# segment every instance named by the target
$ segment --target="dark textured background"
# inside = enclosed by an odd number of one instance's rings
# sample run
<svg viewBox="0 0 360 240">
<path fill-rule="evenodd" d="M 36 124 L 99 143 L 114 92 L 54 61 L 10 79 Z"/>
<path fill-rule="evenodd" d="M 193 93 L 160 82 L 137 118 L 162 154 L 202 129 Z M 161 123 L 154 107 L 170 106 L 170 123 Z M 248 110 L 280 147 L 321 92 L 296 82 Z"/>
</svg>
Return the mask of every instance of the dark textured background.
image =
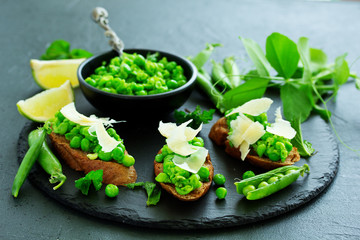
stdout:
<svg viewBox="0 0 360 240">
<path fill-rule="evenodd" d="M 84 48 L 96 53 L 108 50 L 107 42 L 103 36 L 103 31 L 90 20 L 90 13 L 94 6 L 102 6 L 108 9 L 113 29 L 121 36 L 127 47 L 160 49 L 184 56 L 195 54 L 208 42 L 221 42 L 226 46 L 217 51 L 213 58 L 219 61 L 225 56 L 236 55 L 242 60 L 246 54 L 238 39 L 239 35 L 254 39 L 263 47 L 267 35 L 275 31 L 280 32 L 296 41 L 301 36 L 309 37 L 311 46 L 323 49 L 328 55 L 331 62 L 337 56 L 347 52 L 350 64 L 360 55 L 360 4 L 355 2 L 261 1 L 193 1 L 189 0 L 183 1 L 71 1 L 16 1 L 1 1 L 0 29 L 1 35 L 0 41 L 1 51 L 0 61 L 2 82 L 0 111 L 2 123 L 0 151 L 1 206 L 0 211 L 0 239 L 83 239 L 152 238 L 165 239 L 170 236 L 184 239 L 205 237 L 212 239 L 224 238 L 235 239 L 243 238 L 254 239 L 360 239 L 360 232 L 359 155 L 351 151 L 339 143 L 340 151 L 340 162 L 339 171 L 331 186 L 316 198 L 303 207 L 284 215 L 254 224 L 217 230 L 200 230 L 195 232 L 146 229 L 101 220 L 72 210 L 50 199 L 27 181 L 21 190 L 21 196 L 15 201 L 10 194 L 12 181 L 18 167 L 16 160 L 16 143 L 20 132 L 27 120 L 19 115 L 15 105 L 18 100 L 27 98 L 40 91 L 32 78 L 28 59 L 39 57 L 45 51 L 45 46 L 55 39 L 62 38 L 71 42 L 73 48 Z M 358 138 L 360 131 L 359 109 L 360 93 L 351 81 L 340 90 L 336 103 L 331 102 L 329 106 L 333 112 L 334 125 L 344 142 L 355 148 L 360 149 Z M 351 68 L 360 73 L 360 63 L 356 62 Z M 89 111 L 93 108 L 84 102 L 82 111 Z M 79 102 L 84 100 L 77 96 Z"/>
</svg>

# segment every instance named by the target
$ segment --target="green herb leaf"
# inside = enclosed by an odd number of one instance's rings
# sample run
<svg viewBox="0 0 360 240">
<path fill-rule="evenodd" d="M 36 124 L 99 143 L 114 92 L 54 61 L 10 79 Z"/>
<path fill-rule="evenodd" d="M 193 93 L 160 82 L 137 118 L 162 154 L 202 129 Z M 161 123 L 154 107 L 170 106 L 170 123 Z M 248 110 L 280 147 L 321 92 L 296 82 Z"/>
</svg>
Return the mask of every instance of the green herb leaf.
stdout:
<svg viewBox="0 0 360 240">
<path fill-rule="evenodd" d="M 310 66 L 310 51 L 308 43 L 308 39 L 304 37 L 300 37 L 297 46 L 301 61 L 303 65 L 303 72 L 302 79 L 304 83 L 310 83 L 311 81 L 312 74 Z"/>
<path fill-rule="evenodd" d="M 146 190 L 148 198 L 147 201 L 147 206 L 154 205 L 155 205 L 159 202 L 161 194 L 161 190 L 155 183 L 149 182 L 137 182 L 135 183 L 125 184 L 125 186 L 132 190 L 136 188 L 134 187 L 142 187 Z"/>
<path fill-rule="evenodd" d="M 53 42 L 51 44 L 47 49 L 45 55 L 42 56 L 41 59 L 44 60 L 66 59 L 70 58 L 69 54 L 70 48 L 70 43 L 64 40 L 63 40 L 59 39 L 61 40 L 56 40 Z"/>
<path fill-rule="evenodd" d="M 159 201 L 161 196 L 161 191 L 159 187 L 154 183 L 150 182 L 146 182 L 144 185 L 144 187 L 146 191 L 148 196 L 147 205 L 148 206 L 152 205 L 156 205 Z"/>
<path fill-rule="evenodd" d="M 179 111 L 175 110 L 174 115 L 175 120 L 176 118 L 176 122 L 180 124 L 185 122 L 191 119 L 193 119 L 193 120 L 189 125 L 191 128 L 196 129 L 201 125 L 201 123 L 207 124 L 208 122 L 212 120 L 215 109 L 211 109 L 207 111 L 201 111 L 201 109 L 199 105 L 198 104 L 196 108 L 193 112 L 187 113 L 183 111 Z"/>
<path fill-rule="evenodd" d="M 347 82 L 348 79 L 350 75 L 350 72 L 347 61 L 346 62 L 345 58 L 347 55 L 348 54 L 343 54 L 345 55 L 340 56 L 335 59 L 335 64 L 333 77 L 336 85 L 340 86 L 341 85 Z"/>
<path fill-rule="evenodd" d="M 239 37 L 241 40 L 249 56 L 254 64 L 259 76 L 266 77 L 266 76 L 270 76 L 270 71 L 271 67 L 270 64 L 266 58 L 264 53 L 260 46 L 253 40 L 240 37 Z"/>
<path fill-rule="evenodd" d="M 97 170 L 94 170 L 85 175 L 86 176 L 75 181 L 75 187 L 79 189 L 84 195 L 88 195 L 88 192 L 91 184 L 92 182 L 94 186 L 96 191 L 97 191 L 101 188 L 102 184 L 103 176 L 103 170 L 101 169 Z"/>
<path fill-rule="evenodd" d="M 293 119 L 291 122 L 291 126 L 295 129 L 297 133 L 295 137 L 291 140 L 291 142 L 298 150 L 299 154 L 303 157 L 308 157 L 312 155 L 314 153 L 315 149 L 313 148 L 311 143 L 305 140 L 303 140 L 301 129 L 301 121 L 298 117 L 297 119 Z"/>
<path fill-rule="evenodd" d="M 289 120 L 296 119 L 300 119 L 304 121 L 308 118 L 313 107 L 312 102 L 310 98 L 311 94 L 311 88 L 307 85 L 303 85 L 292 83 L 286 83 L 281 87 L 280 91 L 280 95 L 283 105 L 283 109 L 285 118 Z"/>
<path fill-rule="evenodd" d="M 313 48 L 310 48 L 310 55 L 311 71 L 314 72 L 318 72 L 323 69 L 327 67 L 327 56 L 322 50 Z"/>
<path fill-rule="evenodd" d="M 300 57 L 297 49 L 297 45 L 291 40 L 287 37 L 279 33 L 273 33 L 266 39 L 266 57 L 270 63 L 273 68 L 279 73 L 279 75 L 287 79 L 289 79 L 293 75 L 297 68 Z"/>
<path fill-rule="evenodd" d="M 258 77 L 251 77 L 253 78 L 249 78 L 246 82 L 235 88 L 225 93 L 223 99 L 223 106 L 224 106 L 226 110 L 228 110 L 241 105 L 248 101 L 249 101 L 256 98 L 261 98 L 264 94 L 266 90 L 269 80 L 269 79 Z"/>
<path fill-rule="evenodd" d="M 80 58 L 88 58 L 92 56 L 93 56 L 93 54 L 85 50 L 81 49 L 72 49 L 70 53 L 71 58 L 75 59 Z"/>
<path fill-rule="evenodd" d="M 45 54 L 40 57 L 43 60 L 58 60 L 63 59 L 82 58 L 87 58 L 92 56 L 92 53 L 82 49 L 73 49 L 70 53 L 70 43 L 64 40 L 59 39 L 61 40 L 56 40 L 52 42 L 50 46 L 47 49 Z"/>
</svg>

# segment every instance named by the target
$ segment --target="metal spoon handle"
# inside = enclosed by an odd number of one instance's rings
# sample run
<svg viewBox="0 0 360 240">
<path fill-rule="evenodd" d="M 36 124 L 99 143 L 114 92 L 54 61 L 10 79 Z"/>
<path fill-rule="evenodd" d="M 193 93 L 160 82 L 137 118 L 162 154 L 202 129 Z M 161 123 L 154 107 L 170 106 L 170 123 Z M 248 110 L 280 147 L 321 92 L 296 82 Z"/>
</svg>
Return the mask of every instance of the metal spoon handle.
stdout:
<svg viewBox="0 0 360 240">
<path fill-rule="evenodd" d="M 92 19 L 102 27 L 105 31 L 105 36 L 109 38 L 109 44 L 113 49 L 119 53 L 119 56 L 121 56 L 123 52 L 124 47 L 124 43 L 110 27 L 108 23 L 109 23 L 108 18 L 108 14 L 107 10 L 101 7 L 97 7 L 93 9 L 92 14 Z"/>
</svg>

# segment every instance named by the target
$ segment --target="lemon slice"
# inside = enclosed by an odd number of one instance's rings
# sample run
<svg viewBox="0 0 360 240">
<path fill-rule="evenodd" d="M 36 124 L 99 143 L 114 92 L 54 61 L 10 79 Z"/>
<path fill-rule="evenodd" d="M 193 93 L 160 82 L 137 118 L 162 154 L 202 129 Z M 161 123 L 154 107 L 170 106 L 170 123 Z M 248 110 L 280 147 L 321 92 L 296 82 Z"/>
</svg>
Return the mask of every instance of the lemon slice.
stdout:
<svg viewBox="0 0 360 240">
<path fill-rule="evenodd" d="M 79 84 L 77 76 L 77 71 L 78 67 L 86 58 L 82 58 L 80 59 L 53 60 L 42 60 L 30 59 L 30 65 L 32 70 L 33 76 L 36 82 L 40 87 L 44 89 L 48 89 L 58 87 L 63 84 L 66 80 L 70 80 L 72 86 L 76 88 Z"/>
<path fill-rule="evenodd" d="M 33 121 L 40 122 L 44 122 L 54 116 L 56 112 L 66 105 L 74 101 L 74 94 L 69 80 L 59 87 L 46 90 L 37 94 L 32 97 L 25 100 L 21 100 L 16 104 L 20 114 Z"/>
</svg>

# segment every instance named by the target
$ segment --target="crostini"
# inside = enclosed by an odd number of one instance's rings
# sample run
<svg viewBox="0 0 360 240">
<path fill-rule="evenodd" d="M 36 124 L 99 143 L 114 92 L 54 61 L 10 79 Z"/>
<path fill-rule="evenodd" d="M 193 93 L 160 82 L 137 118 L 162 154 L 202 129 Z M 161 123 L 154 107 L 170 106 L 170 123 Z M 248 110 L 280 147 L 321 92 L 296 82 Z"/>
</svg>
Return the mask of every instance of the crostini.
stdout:
<svg viewBox="0 0 360 240">
<path fill-rule="evenodd" d="M 249 101 L 241 106 L 229 111 L 213 125 L 209 133 L 209 138 L 216 144 L 220 146 L 225 146 L 225 152 L 237 159 L 245 160 L 254 165 L 268 170 L 284 166 L 291 165 L 300 160 L 300 156 L 296 148 L 292 145 L 290 140 L 295 137 L 296 131 L 291 127 L 290 123 L 282 118 L 280 108 L 277 109 L 275 115 L 275 123 L 272 124 L 268 123 L 266 113 L 273 101 L 268 98 L 262 98 Z"/>
<path fill-rule="evenodd" d="M 106 118 L 98 118 L 94 115 L 87 117 L 77 112 L 75 108 L 74 103 L 70 103 L 57 112 L 54 118 L 50 120 L 45 124 L 49 130 L 49 138 L 53 147 L 61 159 L 71 168 L 77 171 L 81 171 L 87 173 L 93 170 L 103 169 L 103 183 L 108 184 L 121 185 L 136 182 L 137 174 L 134 166 L 135 160 L 126 150 L 123 141 L 113 128 L 106 129 L 105 126 L 109 126 L 117 121 Z"/>
<path fill-rule="evenodd" d="M 186 126 L 191 122 L 191 120 L 178 126 L 174 123 L 164 123 L 160 122 L 159 127 L 160 132 L 166 139 L 166 143 L 158 153 L 155 158 L 154 165 L 155 180 L 160 183 L 161 187 L 176 198 L 182 201 L 196 201 L 207 193 L 212 183 L 214 172 L 214 170 L 208 150 L 204 148 L 204 143 L 202 138 L 195 136 L 200 132 L 202 125 L 196 130 Z"/>
</svg>

